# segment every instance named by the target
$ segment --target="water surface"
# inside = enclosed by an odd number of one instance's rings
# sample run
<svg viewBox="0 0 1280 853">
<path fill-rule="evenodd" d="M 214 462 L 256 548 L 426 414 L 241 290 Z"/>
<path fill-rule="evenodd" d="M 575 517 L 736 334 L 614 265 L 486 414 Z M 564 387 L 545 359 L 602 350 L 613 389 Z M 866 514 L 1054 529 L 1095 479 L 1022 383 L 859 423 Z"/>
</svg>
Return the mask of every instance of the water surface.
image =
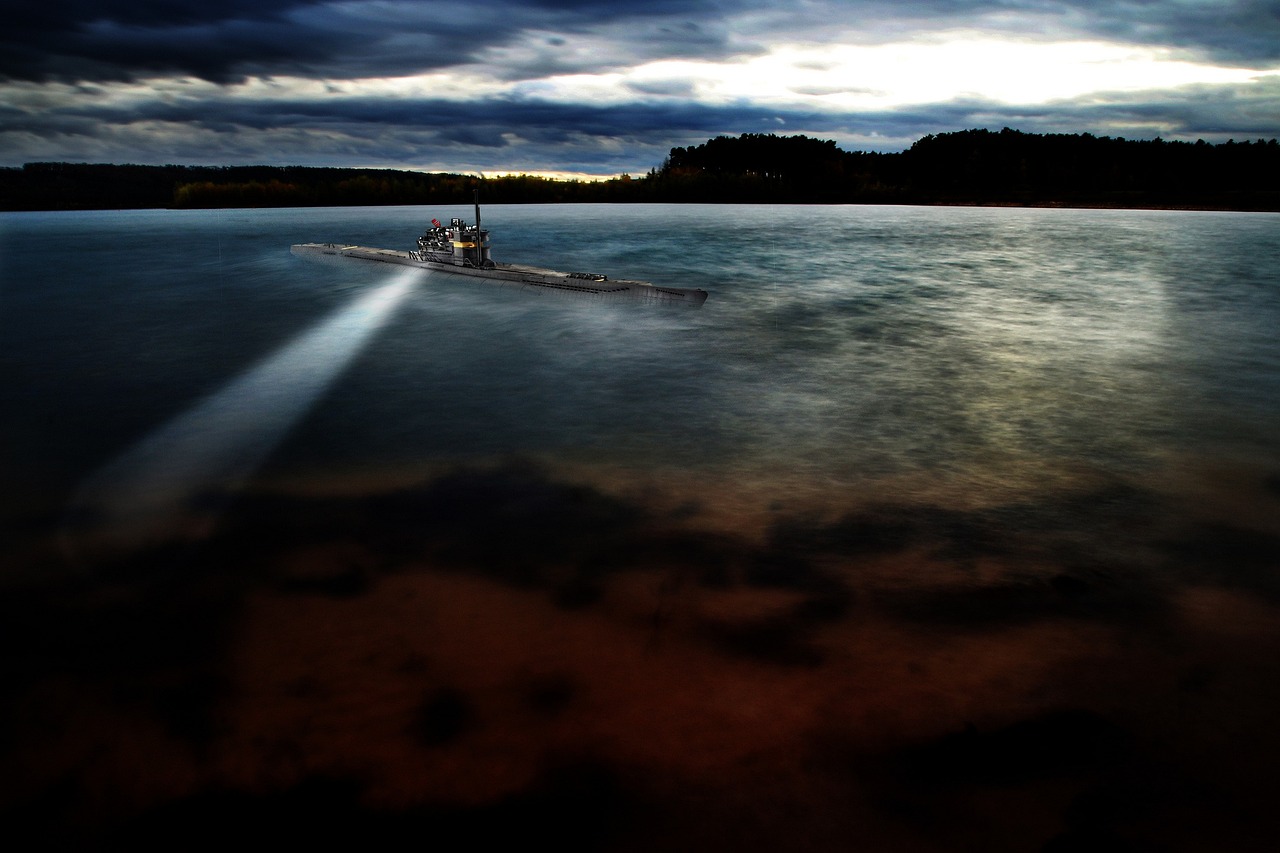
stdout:
<svg viewBox="0 0 1280 853">
<path fill-rule="evenodd" d="M 78 838 L 146 839 L 196 815 L 307 812 L 322 827 L 376 835 L 416 822 L 456 832 L 561 832 L 571 847 L 706 847 L 707 836 L 771 850 L 788 838 L 844 850 L 850 838 L 909 849 L 1062 849 L 1120 843 L 1186 849 L 1267 846 L 1276 703 L 1280 521 L 1280 217 L 1270 214 L 950 208 L 540 205 L 487 207 L 496 258 L 709 290 L 702 309 L 528 294 L 358 263 L 308 263 L 287 253 L 290 243 L 327 240 L 405 248 L 430 217 L 470 216 L 469 208 L 23 213 L 0 217 L 0 456 L 9 642 L 8 737 L 23 744 L 6 769 L 3 796 L 15 813 L 50 814 Z"/>
</svg>

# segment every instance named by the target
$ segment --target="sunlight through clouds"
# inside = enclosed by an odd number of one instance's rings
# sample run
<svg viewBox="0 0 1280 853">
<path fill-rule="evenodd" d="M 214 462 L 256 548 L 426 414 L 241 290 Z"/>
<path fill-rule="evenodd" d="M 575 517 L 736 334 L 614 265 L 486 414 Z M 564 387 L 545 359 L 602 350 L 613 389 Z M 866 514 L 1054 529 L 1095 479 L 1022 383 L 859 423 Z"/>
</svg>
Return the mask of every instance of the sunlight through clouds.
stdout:
<svg viewBox="0 0 1280 853">
<path fill-rule="evenodd" d="M 553 100 L 584 100 L 597 103 L 619 103 L 639 97 L 662 99 L 662 84 L 683 84 L 682 95 L 707 103 L 724 103 L 742 99 L 818 109 L 876 109 L 976 97 L 1012 104 L 1035 104 L 1096 93 L 1167 89 L 1193 84 L 1245 83 L 1264 75 L 1253 69 L 1220 67 L 1173 59 L 1167 50 L 1093 42 L 1042 43 L 988 39 L 977 35 L 956 34 L 940 41 L 861 46 L 778 47 L 763 56 L 723 63 L 668 61 L 650 63 L 625 72 L 552 77 L 524 87 L 523 93 Z"/>
<path fill-rule="evenodd" d="M 97 0 L 89 24 L 73 16 L 40 16 L 0 35 L 0 167 L 50 160 L 201 164 L 223 162 L 434 169 L 442 171 L 604 175 L 644 172 L 660 163 L 671 148 L 744 132 L 807 133 L 883 151 L 900 150 L 926 134 L 978 127 L 1106 135 L 1161 134 L 1165 139 L 1214 141 L 1280 136 L 1280 24 L 1269 4 L 1252 2 L 1029 0 L 769 0 L 705 4 L 684 0 L 647 4 L 529 0 L 478 0 L 465 6 L 397 0 L 288 0 L 284 4 L 156 5 Z"/>
</svg>

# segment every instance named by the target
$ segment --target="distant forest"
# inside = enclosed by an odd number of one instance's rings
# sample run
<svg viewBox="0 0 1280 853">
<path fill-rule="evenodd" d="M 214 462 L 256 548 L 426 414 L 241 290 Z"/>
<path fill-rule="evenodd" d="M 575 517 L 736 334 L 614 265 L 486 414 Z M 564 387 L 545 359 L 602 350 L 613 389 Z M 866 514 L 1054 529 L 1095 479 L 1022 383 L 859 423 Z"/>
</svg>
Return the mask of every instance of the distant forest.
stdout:
<svg viewBox="0 0 1280 853">
<path fill-rule="evenodd" d="M 555 180 L 531 176 L 488 177 L 393 170 L 254 166 L 210 167 L 43 163 L 0 169 L 0 210 L 337 206 L 468 203 L 477 185 L 487 203 L 608 202 L 868 203 L 1280 210 L 1280 144 L 1274 139 L 1219 144 L 1130 140 L 1081 134 L 1034 135 L 1006 128 L 1002 131 L 972 130 L 926 136 L 900 153 L 846 152 L 829 140 L 767 134 L 716 137 L 699 146 L 672 149 L 665 161 L 646 175 L 598 181 Z"/>
</svg>

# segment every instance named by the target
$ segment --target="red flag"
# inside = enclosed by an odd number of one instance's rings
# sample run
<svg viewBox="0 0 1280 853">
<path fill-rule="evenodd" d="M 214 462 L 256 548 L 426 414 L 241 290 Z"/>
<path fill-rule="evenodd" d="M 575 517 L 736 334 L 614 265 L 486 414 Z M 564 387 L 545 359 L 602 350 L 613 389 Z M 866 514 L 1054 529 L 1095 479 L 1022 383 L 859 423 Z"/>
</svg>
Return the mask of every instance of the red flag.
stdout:
<svg viewBox="0 0 1280 853">
<path fill-rule="evenodd" d="M 441 227 L 441 222 L 437 219 L 433 218 L 431 221 L 434 227 Z"/>
</svg>

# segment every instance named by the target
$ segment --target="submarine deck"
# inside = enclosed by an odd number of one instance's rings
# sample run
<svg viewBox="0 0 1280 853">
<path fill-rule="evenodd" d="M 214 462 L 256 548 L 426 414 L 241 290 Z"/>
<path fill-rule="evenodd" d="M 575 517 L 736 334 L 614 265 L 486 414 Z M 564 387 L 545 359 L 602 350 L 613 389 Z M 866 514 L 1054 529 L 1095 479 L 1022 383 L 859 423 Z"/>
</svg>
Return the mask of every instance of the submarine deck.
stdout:
<svg viewBox="0 0 1280 853">
<path fill-rule="evenodd" d="M 638 280 L 616 279 L 596 280 L 567 273 L 523 264 L 498 263 L 492 268 L 481 269 L 414 259 L 408 251 L 329 243 L 306 243 L 292 245 L 291 252 L 296 255 L 344 257 L 425 269 L 444 274 L 480 280 L 499 285 L 609 297 L 636 298 L 699 305 L 706 301 L 708 293 L 702 289 L 665 287 Z"/>
</svg>

